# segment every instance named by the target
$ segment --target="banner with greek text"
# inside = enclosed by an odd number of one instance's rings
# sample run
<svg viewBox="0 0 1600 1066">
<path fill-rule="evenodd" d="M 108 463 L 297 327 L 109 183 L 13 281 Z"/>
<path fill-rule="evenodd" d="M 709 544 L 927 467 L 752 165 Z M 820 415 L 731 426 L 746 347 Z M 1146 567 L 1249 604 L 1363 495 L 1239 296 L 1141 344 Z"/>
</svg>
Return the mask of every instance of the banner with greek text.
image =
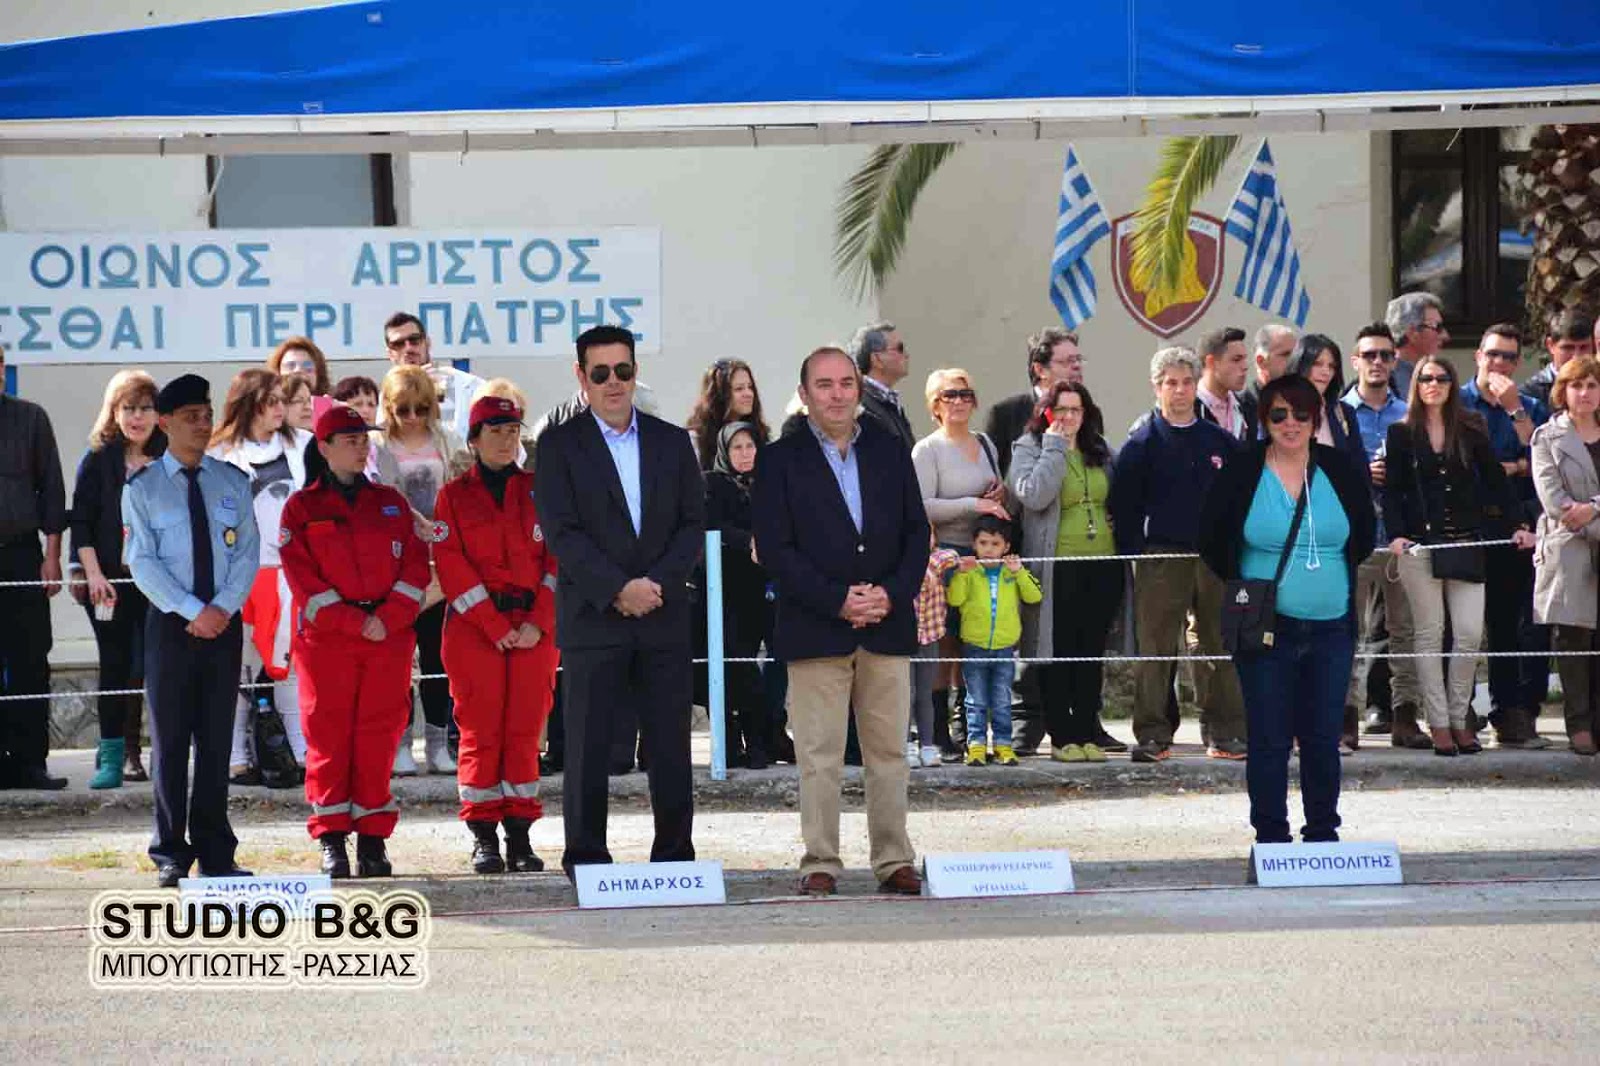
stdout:
<svg viewBox="0 0 1600 1066">
<path fill-rule="evenodd" d="M 290 335 L 308 336 L 331 358 L 383 356 L 382 322 L 399 309 L 419 315 L 440 357 L 515 356 L 572 358 L 575 336 L 593 325 L 613 324 L 634 330 L 641 353 L 660 351 L 660 230 L 646 227 L 565 228 L 478 231 L 321 228 L 150 233 L 0 233 L 0 340 L 10 364 L 35 364 L 259 361 Z"/>
</svg>

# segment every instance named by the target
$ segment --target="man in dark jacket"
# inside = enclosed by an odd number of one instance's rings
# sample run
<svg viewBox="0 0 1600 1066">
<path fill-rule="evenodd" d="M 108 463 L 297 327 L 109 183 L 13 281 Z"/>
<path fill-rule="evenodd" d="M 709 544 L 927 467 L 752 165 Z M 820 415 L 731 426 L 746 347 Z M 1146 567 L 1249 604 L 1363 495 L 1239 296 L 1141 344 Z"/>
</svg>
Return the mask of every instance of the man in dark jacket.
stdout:
<svg viewBox="0 0 1600 1066">
<path fill-rule="evenodd" d="M 778 588 L 775 653 L 789 664 L 790 717 L 800 764 L 802 832 L 805 844 L 800 891 L 808 895 L 832 895 L 843 867 L 839 854 L 840 787 L 848 716 L 853 703 L 861 739 L 872 868 L 884 892 L 917 895 L 921 885 L 906 827 L 906 793 L 909 771 L 903 755 L 910 705 L 909 658 L 916 646 L 915 602 L 928 561 L 930 533 L 910 453 L 872 419 L 856 417 L 861 381 L 848 355 L 838 348 L 820 348 L 804 360 L 800 391 L 808 409 L 808 427 L 764 448 L 759 460 L 753 499 L 755 546 Z"/>
<path fill-rule="evenodd" d="M 1235 439 L 1215 424 L 1201 419 L 1196 412 L 1196 384 L 1202 368 L 1193 350 L 1167 347 L 1157 352 L 1151 363 L 1151 378 L 1159 406 L 1148 422 L 1131 435 L 1120 453 L 1109 505 L 1119 553 L 1185 554 L 1197 549 L 1200 507 L 1218 470 L 1237 447 Z M 1180 644 L 1186 611 L 1193 605 L 1200 655 L 1222 655 L 1220 631 L 1221 581 L 1198 559 L 1156 559 L 1136 564 L 1135 609 L 1139 655 L 1172 656 Z M 1236 761 L 1246 755 L 1243 703 L 1235 671 L 1229 663 L 1194 663 L 1195 685 L 1203 711 L 1202 730 L 1209 738 L 1208 756 Z M 1158 762 L 1169 758 L 1173 729 L 1166 713 L 1171 673 L 1165 662 L 1142 662 L 1136 672 L 1133 761 Z"/>
<path fill-rule="evenodd" d="M 861 376 L 859 402 L 864 411 L 903 443 L 909 451 L 916 439 L 906 414 L 902 399 L 895 387 L 909 373 L 909 358 L 903 340 L 895 326 L 887 321 L 860 328 L 851 339 L 849 356 L 853 359 Z"/>
</svg>

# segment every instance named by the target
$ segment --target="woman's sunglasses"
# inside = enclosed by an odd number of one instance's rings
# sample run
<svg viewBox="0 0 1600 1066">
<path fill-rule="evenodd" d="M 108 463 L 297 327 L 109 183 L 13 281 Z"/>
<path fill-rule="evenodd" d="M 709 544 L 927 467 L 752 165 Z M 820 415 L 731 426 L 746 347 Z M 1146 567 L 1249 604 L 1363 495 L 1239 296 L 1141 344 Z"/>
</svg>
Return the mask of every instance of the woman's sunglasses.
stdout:
<svg viewBox="0 0 1600 1066">
<path fill-rule="evenodd" d="M 619 382 L 627 382 L 633 379 L 635 372 L 635 366 L 632 362 L 619 364 L 614 367 L 604 364 L 598 364 L 590 368 L 588 372 L 588 377 L 591 382 L 597 385 L 603 385 L 608 381 L 614 371 Z"/>
<path fill-rule="evenodd" d="M 946 402 L 962 401 L 975 402 L 977 393 L 972 389 L 945 389 L 940 394 L 940 398 Z"/>
<path fill-rule="evenodd" d="M 1303 410 L 1284 407 L 1276 407 L 1269 411 L 1267 417 L 1269 422 L 1275 425 L 1280 425 L 1292 417 L 1296 422 L 1305 424 L 1313 422 L 1314 416 L 1312 412 Z"/>
<path fill-rule="evenodd" d="M 1416 379 L 1419 385 L 1437 384 L 1444 385 L 1451 384 L 1453 380 L 1448 374 L 1419 374 Z"/>
<path fill-rule="evenodd" d="M 404 406 L 397 406 L 394 410 L 395 415 L 400 418 L 419 417 L 427 417 L 432 411 L 431 407 L 403 405 Z"/>
</svg>

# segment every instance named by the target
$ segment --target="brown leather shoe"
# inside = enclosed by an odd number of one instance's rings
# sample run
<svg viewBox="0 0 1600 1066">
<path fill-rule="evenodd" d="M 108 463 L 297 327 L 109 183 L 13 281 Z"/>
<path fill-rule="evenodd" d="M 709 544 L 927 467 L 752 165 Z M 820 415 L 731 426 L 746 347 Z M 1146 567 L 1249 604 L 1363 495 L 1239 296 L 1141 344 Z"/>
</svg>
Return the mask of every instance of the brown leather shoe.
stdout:
<svg viewBox="0 0 1600 1066">
<path fill-rule="evenodd" d="M 912 896 L 921 895 L 922 879 L 913 866 L 906 865 L 897 869 L 881 882 L 879 888 L 882 893 Z"/>
<path fill-rule="evenodd" d="M 1431 749 L 1434 745 L 1429 736 L 1420 729 L 1416 720 L 1412 715 L 1404 713 L 1398 707 L 1394 714 L 1390 742 L 1392 747 L 1419 750 Z"/>
<path fill-rule="evenodd" d="M 835 876 L 822 872 L 815 872 L 802 878 L 799 884 L 798 891 L 800 895 L 814 897 L 823 897 L 835 895 L 837 891 L 837 882 Z"/>
</svg>

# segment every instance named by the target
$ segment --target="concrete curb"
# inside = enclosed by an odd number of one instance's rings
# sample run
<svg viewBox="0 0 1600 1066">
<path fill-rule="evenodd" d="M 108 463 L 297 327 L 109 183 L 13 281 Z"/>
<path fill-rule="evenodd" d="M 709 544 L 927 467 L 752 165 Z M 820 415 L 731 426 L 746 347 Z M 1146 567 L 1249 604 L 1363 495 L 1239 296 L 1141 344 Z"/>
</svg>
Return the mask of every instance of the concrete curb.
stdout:
<svg viewBox="0 0 1600 1066">
<path fill-rule="evenodd" d="M 1017 768 L 946 766 L 911 772 L 909 790 L 913 802 L 934 805 L 1005 797 L 1020 802 L 1244 789 L 1245 764 L 1207 759 L 1199 746 L 1178 744 L 1173 758 L 1162 764 L 1135 764 L 1120 755 L 1103 764 L 1061 764 L 1045 758 L 1028 758 Z M 1575 756 L 1563 744 L 1544 751 L 1487 750 L 1479 756 L 1449 759 L 1389 747 L 1369 746 L 1342 761 L 1345 790 L 1509 787 L 1542 788 L 1600 786 L 1600 760 Z M 151 810 L 153 796 L 148 782 L 95 793 L 85 787 L 92 770 L 92 751 L 67 751 L 52 755 L 51 772 L 69 777 L 69 788 L 58 792 L 0 790 L 0 818 Z M 798 770 L 781 764 L 763 771 L 731 770 L 726 781 L 711 781 L 707 767 L 696 766 L 696 800 L 707 808 L 763 810 L 795 805 L 798 799 Z M 393 793 L 404 807 L 455 807 L 457 800 L 455 779 L 444 775 L 393 779 Z M 233 788 L 230 803 L 235 810 L 303 816 L 307 809 L 300 789 Z M 611 796 L 622 803 L 648 800 L 648 781 L 642 772 L 612 778 Z M 559 810 L 562 774 L 542 782 L 547 813 Z M 845 768 L 845 794 L 859 797 L 863 786 L 861 769 Z M 1297 773 L 1291 761 L 1291 782 Z"/>
</svg>

